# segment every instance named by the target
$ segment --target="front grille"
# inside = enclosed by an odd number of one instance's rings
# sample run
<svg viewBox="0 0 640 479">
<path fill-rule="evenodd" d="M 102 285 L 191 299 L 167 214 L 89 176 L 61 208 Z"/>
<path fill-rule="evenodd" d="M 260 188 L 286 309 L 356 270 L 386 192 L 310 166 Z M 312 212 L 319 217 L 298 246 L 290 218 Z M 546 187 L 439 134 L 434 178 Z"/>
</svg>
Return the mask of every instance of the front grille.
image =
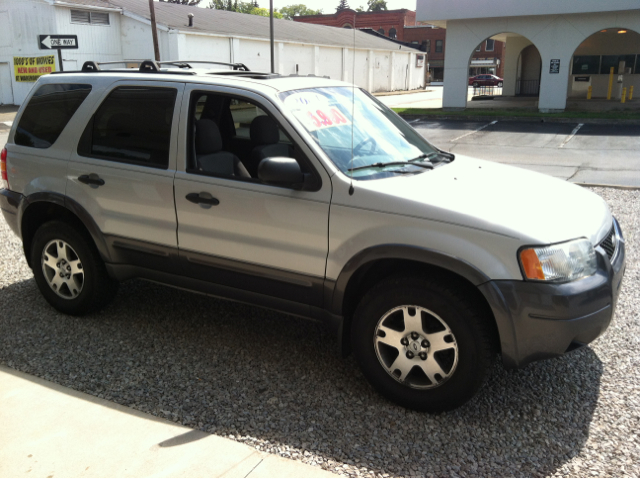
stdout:
<svg viewBox="0 0 640 479">
<path fill-rule="evenodd" d="M 603 241 L 598 245 L 604 249 L 610 261 L 611 261 L 615 254 L 617 246 L 617 240 L 615 232 L 615 228 L 613 225 L 611 229 Z"/>
</svg>

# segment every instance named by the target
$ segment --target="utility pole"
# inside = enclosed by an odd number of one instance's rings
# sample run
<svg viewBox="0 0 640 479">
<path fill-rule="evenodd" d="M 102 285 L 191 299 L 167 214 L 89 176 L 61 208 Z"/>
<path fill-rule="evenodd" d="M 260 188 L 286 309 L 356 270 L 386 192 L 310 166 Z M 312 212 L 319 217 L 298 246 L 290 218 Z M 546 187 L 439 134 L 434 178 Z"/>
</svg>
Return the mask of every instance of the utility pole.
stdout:
<svg viewBox="0 0 640 479">
<path fill-rule="evenodd" d="M 274 19 L 273 0 L 270 0 L 270 42 L 271 64 L 271 73 L 275 73 L 275 58 L 274 35 Z"/>
<path fill-rule="evenodd" d="M 156 22 L 155 14 L 155 10 L 153 0 L 149 0 L 150 16 L 152 33 L 154 50 L 155 58 L 156 61 L 160 61 L 160 55 L 158 42 Z"/>
</svg>

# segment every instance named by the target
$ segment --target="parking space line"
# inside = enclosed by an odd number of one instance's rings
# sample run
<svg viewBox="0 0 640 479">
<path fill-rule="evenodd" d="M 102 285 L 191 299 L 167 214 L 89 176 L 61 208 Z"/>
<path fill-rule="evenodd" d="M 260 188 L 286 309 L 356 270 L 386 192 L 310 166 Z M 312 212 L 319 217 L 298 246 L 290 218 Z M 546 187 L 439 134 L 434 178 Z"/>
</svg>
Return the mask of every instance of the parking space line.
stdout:
<svg viewBox="0 0 640 479">
<path fill-rule="evenodd" d="M 564 148 L 564 147 L 567 143 L 573 139 L 573 138 L 584 125 L 583 123 L 577 125 L 577 126 L 572 132 L 563 142 L 559 147 L 560 148 Z"/>
<path fill-rule="evenodd" d="M 410 121 L 407 123 L 412 124 L 423 120 L 421 119 L 417 119 L 415 120 Z"/>
<path fill-rule="evenodd" d="M 454 142 L 455 142 L 461 139 L 474 134 L 485 129 L 486 128 L 495 124 L 499 122 L 497 120 L 482 126 L 471 132 L 469 132 L 456 138 L 452 140 L 449 141 Z"/>
</svg>

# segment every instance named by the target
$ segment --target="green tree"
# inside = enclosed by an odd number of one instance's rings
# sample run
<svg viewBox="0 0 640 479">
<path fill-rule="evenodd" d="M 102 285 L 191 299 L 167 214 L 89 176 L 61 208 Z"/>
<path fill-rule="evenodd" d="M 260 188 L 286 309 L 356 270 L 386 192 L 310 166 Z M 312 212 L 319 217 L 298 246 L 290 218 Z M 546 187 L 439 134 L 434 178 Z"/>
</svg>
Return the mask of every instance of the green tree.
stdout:
<svg viewBox="0 0 640 479">
<path fill-rule="evenodd" d="M 192 6 L 194 6 L 198 5 L 201 1 L 202 0 L 159 0 L 162 2 L 177 4 Z"/>
<path fill-rule="evenodd" d="M 368 6 L 367 11 L 370 12 L 388 11 L 387 5 L 387 2 L 384 0 L 368 0 L 367 3 Z"/>
<path fill-rule="evenodd" d="M 350 9 L 347 0 L 340 0 L 340 2 L 337 8 L 336 7 L 336 12 L 338 12 L 346 9 Z"/>
<path fill-rule="evenodd" d="M 253 15 L 256 15 L 265 17 L 269 17 L 270 15 L 270 10 L 266 8 L 260 8 L 254 7 L 249 13 Z M 276 9 L 274 9 L 274 18 L 283 19 L 283 15 Z"/>
<path fill-rule="evenodd" d="M 280 8 L 279 11 L 283 16 L 286 20 L 292 20 L 294 16 L 315 15 L 322 14 L 322 9 L 317 10 L 311 9 L 307 7 L 303 4 L 295 4 Z"/>
<path fill-rule="evenodd" d="M 208 7 L 208 8 L 220 10 L 230 11 L 247 14 L 269 17 L 270 15 L 269 9 L 259 7 L 257 1 L 247 2 L 238 2 L 238 0 L 212 0 Z M 274 18 L 282 19 L 283 15 L 274 8 Z"/>
</svg>

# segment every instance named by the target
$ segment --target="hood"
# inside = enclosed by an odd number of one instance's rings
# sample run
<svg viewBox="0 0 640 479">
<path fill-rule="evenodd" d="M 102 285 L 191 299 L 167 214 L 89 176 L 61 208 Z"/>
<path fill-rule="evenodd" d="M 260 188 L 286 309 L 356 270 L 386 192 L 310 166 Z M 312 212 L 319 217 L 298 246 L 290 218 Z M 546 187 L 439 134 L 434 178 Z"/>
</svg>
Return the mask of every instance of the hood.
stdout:
<svg viewBox="0 0 640 479">
<path fill-rule="evenodd" d="M 357 182 L 355 194 L 342 204 L 448 223 L 510 237 L 520 240 L 524 244 L 549 244 L 584 237 L 588 238 L 595 246 L 606 234 L 612 225 L 612 217 L 608 206 L 601 197 L 579 186 L 542 174 L 502 164 L 456 155 L 456 159 L 451 163 L 420 174 Z"/>
</svg>

